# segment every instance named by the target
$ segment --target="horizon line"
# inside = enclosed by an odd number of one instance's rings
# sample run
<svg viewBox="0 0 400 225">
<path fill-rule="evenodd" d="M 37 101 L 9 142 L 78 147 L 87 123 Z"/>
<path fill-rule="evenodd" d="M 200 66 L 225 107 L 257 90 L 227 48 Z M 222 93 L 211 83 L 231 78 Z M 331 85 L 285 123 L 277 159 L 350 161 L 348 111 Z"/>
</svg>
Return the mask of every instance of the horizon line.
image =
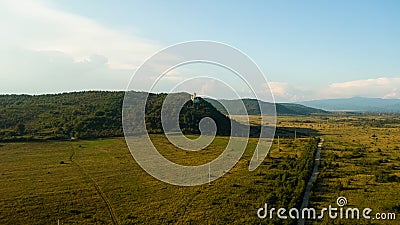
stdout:
<svg viewBox="0 0 400 225">
<path fill-rule="evenodd" d="M 21 96 L 23 95 L 32 96 L 53 95 L 66 94 L 73 93 L 94 92 L 127 92 L 127 90 L 97 89 L 88 89 L 84 90 L 74 90 L 55 92 L 32 93 L 22 92 L 24 93 L 0 93 L 0 96 L 13 95 L 17 95 Z M 351 99 L 354 98 L 375 99 L 386 100 L 400 100 L 400 98 L 395 98 L 373 97 L 368 97 L 356 95 L 349 97 L 328 98 L 314 99 L 313 99 L 294 101 L 275 101 L 275 103 L 299 103 L 312 101 L 327 100 Z M 221 100 L 239 100 L 248 99 L 261 101 L 266 102 L 265 100 L 247 97 L 239 99 L 239 98 L 234 99 L 218 98 L 214 98 L 212 99 Z M 149 92 L 147 93 L 160 94 L 170 94 L 167 92 Z M 137 90 L 131 90 L 129 91 L 140 92 L 145 92 L 147 91 Z M 190 94 L 192 93 L 186 92 L 169 92 L 172 93 L 185 93 Z M 198 94 L 199 98 L 203 96 Z"/>
</svg>

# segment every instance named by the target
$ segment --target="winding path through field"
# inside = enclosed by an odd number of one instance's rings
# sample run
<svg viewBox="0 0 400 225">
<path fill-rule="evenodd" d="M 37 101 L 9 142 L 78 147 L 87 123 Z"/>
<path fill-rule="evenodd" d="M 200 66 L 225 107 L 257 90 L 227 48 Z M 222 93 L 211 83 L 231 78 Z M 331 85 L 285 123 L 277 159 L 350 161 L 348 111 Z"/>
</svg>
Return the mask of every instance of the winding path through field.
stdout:
<svg viewBox="0 0 400 225">
<path fill-rule="evenodd" d="M 111 219 L 114 225 L 118 225 L 119 224 L 115 213 L 109 201 L 106 196 L 103 192 L 100 187 L 97 183 L 89 174 L 85 172 L 84 168 L 81 166 L 75 161 L 73 159 L 75 155 L 75 150 L 73 146 L 71 146 L 72 148 L 72 152 L 69 158 L 72 164 L 74 164 L 84 176 L 88 178 L 93 185 L 99 195 L 104 202 L 109 212 L 110 216 Z"/>
<path fill-rule="evenodd" d="M 303 201 L 301 207 L 301 209 L 308 207 L 309 197 L 309 196 L 312 186 L 316 179 L 318 175 L 318 166 L 320 158 L 321 150 L 323 143 L 324 140 L 323 139 L 319 139 L 321 140 L 319 141 L 316 154 L 315 154 L 313 171 L 311 176 L 307 184 L 305 192 L 303 197 Z M 304 219 L 299 219 L 298 221 L 298 225 L 304 225 L 305 221 Z M 301 212 L 302 211 L 300 209 L 300 214 Z"/>
</svg>

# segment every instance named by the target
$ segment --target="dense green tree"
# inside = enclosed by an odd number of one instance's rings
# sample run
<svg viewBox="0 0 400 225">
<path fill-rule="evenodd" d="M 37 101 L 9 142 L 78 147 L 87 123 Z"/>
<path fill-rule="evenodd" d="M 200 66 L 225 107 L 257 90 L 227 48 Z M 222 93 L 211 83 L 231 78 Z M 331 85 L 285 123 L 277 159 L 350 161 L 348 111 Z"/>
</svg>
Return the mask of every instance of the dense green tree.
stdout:
<svg viewBox="0 0 400 225">
<path fill-rule="evenodd" d="M 25 125 L 21 123 L 18 123 L 16 127 L 16 132 L 20 135 L 24 135 L 25 133 Z"/>
</svg>

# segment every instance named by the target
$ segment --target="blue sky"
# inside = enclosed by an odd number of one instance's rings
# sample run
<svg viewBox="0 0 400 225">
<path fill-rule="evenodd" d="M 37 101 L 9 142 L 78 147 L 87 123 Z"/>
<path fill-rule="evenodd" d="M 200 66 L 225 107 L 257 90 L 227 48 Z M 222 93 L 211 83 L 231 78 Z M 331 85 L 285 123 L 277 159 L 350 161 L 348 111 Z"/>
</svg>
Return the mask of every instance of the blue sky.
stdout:
<svg viewBox="0 0 400 225">
<path fill-rule="evenodd" d="M 16 3 L 12 1 L 4 1 L 0 10 L 0 25 L 10 28 L 1 30 L 4 42 L 0 46 L 3 50 L 0 63 L 1 93 L 46 93 L 92 89 L 123 90 L 134 71 L 145 59 L 161 49 L 176 43 L 192 40 L 210 40 L 222 42 L 233 46 L 243 51 L 257 63 L 268 79 L 272 90 L 278 101 L 297 101 L 324 98 L 333 98 L 359 96 L 393 98 L 400 98 L 400 1 L 194 1 L 94 1 L 62 0 L 60 1 L 27 1 Z"/>
</svg>

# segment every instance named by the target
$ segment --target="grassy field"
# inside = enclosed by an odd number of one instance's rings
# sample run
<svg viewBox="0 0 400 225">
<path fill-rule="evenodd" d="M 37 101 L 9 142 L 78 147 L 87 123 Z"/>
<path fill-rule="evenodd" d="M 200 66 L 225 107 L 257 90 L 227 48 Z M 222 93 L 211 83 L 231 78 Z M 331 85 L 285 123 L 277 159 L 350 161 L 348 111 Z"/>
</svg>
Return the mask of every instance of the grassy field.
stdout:
<svg viewBox="0 0 400 225">
<path fill-rule="evenodd" d="M 61 142 L 4 143 L 0 144 L 0 224 L 74 224 L 257 224 L 261 222 L 273 224 L 283 222 L 278 220 L 269 220 L 261 221 L 257 216 L 257 210 L 267 202 L 276 206 L 298 205 L 304 186 L 311 154 L 315 144 L 314 139 L 280 139 L 280 149 L 274 144 L 267 159 L 258 169 L 252 172 L 248 172 L 248 164 L 258 139 L 250 139 L 248 147 L 244 155 L 237 165 L 226 175 L 212 183 L 194 187 L 180 187 L 167 184 L 153 178 L 140 168 L 132 157 L 123 138 Z M 205 150 L 193 152 L 178 150 L 171 146 L 162 135 L 152 135 L 153 142 L 163 147 L 160 152 L 166 157 L 178 163 L 197 164 L 211 160 L 219 155 L 229 139 L 220 136 Z M 297 221 L 288 220 L 283 224 L 293 224 Z"/>
<path fill-rule="evenodd" d="M 275 140 L 269 155 L 258 169 L 252 172 L 248 172 L 248 164 L 258 139 L 250 139 L 248 147 L 243 157 L 233 169 L 220 179 L 209 184 L 193 187 L 179 187 L 164 183 L 150 176 L 137 165 L 130 153 L 123 138 L 108 139 L 55 142 L 9 143 L 0 143 L 0 224 L 58 224 L 108 224 L 296 224 L 294 220 L 265 219 L 261 221 L 257 216 L 257 210 L 266 203 L 272 207 L 297 207 L 301 201 L 301 195 L 308 177 L 312 154 L 316 141 L 312 138 L 280 138 L 280 149 Z M 373 209 L 372 216 L 377 212 L 384 213 L 400 213 L 400 166 L 400 120 L 393 116 L 280 116 L 277 125 L 284 127 L 315 129 L 324 140 L 318 178 L 311 192 L 310 205 L 318 209 L 331 205 L 335 207 L 337 198 L 342 195 L 348 199 L 348 207 L 369 208 Z M 198 165 L 212 160 L 222 152 L 228 141 L 228 137 L 217 137 L 211 145 L 202 151 L 189 152 L 176 149 L 161 135 L 153 135 L 152 140 L 165 157 L 177 163 L 185 165 Z M 326 217 L 322 220 L 306 222 L 316 224 L 398 224 L 398 220 L 332 220 Z M 251 116 L 251 123 L 258 124 L 259 118 Z"/>
<path fill-rule="evenodd" d="M 313 188 L 311 196 L 311 206 L 319 209 L 330 206 L 337 206 L 336 199 L 340 196 L 347 197 L 348 207 L 369 208 L 373 210 L 370 214 L 373 220 L 330 220 L 326 216 L 324 220 L 314 221 L 314 224 L 398 224 L 400 213 L 400 198 L 398 194 L 400 190 L 400 119 L 396 116 L 339 116 L 326 117 L 280 117 L 281 124 L 285 126 L 306 127 L 317 129 L 325 140 L 322 152 L 322 159 L 320 163 L 320 170 L 317 181 Z M 397 220 L 379 220 L 374 217 L 375 213 L 397 213 Z"/>
</svg>

